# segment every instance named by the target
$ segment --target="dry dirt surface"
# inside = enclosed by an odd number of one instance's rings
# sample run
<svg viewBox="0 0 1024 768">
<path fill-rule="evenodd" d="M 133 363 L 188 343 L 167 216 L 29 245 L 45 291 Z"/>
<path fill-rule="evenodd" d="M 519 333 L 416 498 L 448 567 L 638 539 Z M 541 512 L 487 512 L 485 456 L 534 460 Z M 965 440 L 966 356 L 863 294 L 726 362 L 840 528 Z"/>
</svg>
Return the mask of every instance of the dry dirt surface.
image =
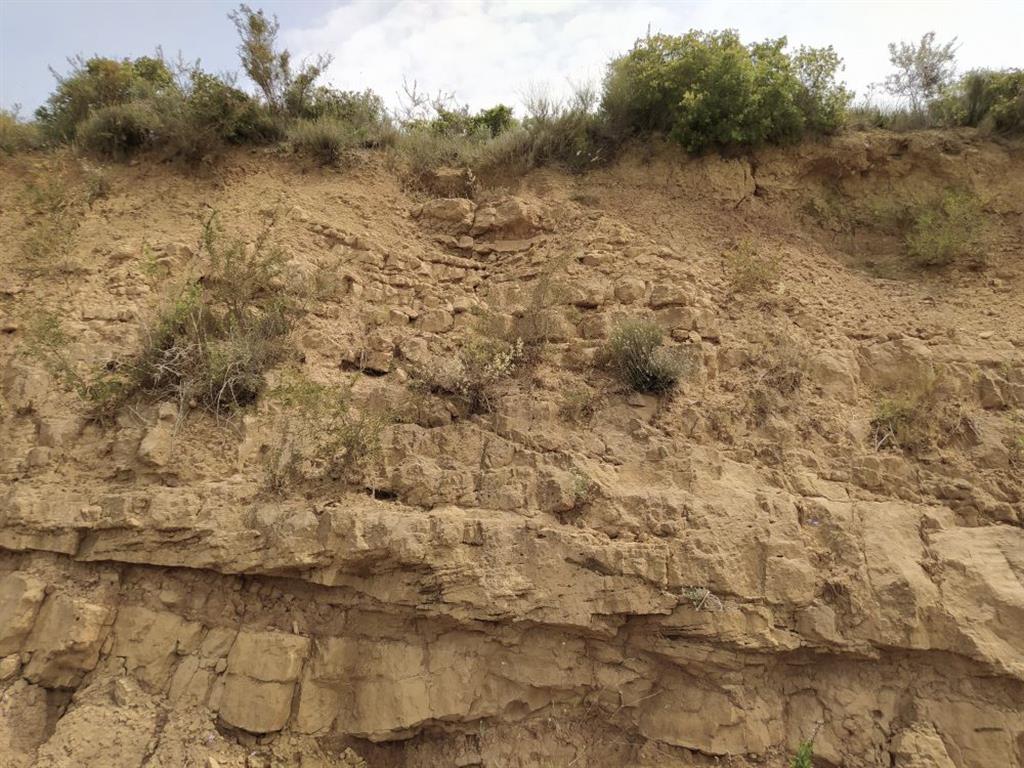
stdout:
<svg viewBox="0 0 1024 768">
<path fill-rule="evenodd" d="M 270 151 L 241 152 L 198 174 L 148 160 L 99 169 L 67 154 L 32 155 L 0 160 L 0 767 L 5 768 L 559 766 L 787 766 L 800 741 L 814 737 L 815 766 L 833 768 L 1014 768 L 1024 761 L 1024 151 L 966 133 L 860 133 L 737 159 L 690 159 L 647 147 L 583 176 L 536 170 L 510 189 L 473 189 L 473 198 L 437 198 L 407 187 L 387 156 L 369 151 L 341 170 L 312 169 Z M 59 318 L 77 370 L 112 364 L 140 347 L 154 313 L 208 270 L 198 245 L 202 218 L 215 210 L 227 233 L 252 240 L 270 218 L 293 277 L 308 285 L 284 361 L 268 372 L 264 396 L 241 410 L 215 415 L 179 402 L 138 398 L 105 423 L 34 354 L 32 330 L 43 317 Z M 375 452 L 342 478 L 311 477 L 270 487 L 267 468 L 280 454 L 283 406 L 270 394 L 286 370 L 347 390 L 353 413 L 387 413 Z M 950 188 L 971 188 L 982 201 L 987 230 L 985 264 L 925 270 L 908 266 L 899 236 L 876 211 L 879 201 L 905 200 Z M 661 397 L 628 392 L 601 367 L 600 347 L 622 319 L 655 320 L 669 344 L 693 363 L 676 392 Z M 511 334 L 526 326 L 544 330 L 528 357 L 472 414 L 457 398 L 424 384 L 488 328 Z M 937 382 L 924 414 L 930 440 L 912 450 L 891 444 L 875 422 L 880 406 L 917 381 Z M 771 277 L 749 291 L 735 275 L 751 265 Z"/>
</svg>

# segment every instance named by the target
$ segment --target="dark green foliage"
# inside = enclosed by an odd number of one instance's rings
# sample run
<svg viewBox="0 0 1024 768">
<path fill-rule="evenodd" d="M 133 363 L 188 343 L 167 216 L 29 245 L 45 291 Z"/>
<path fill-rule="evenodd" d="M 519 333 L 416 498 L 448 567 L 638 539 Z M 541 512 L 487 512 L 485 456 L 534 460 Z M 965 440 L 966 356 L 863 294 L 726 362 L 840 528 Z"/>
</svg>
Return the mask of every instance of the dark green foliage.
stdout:
<svg viewBox="0 0 1024 768">
<path fill-rule="evenodd" d="M 1024 132 L 1024 70 L 1010 69 L 1001 71 L 985 70 L 976 70 L 966 73 L 933 104 L 933 111 L 941 123 L 947 124 L 989 128 L 995 132 L 1008 134 Z"/>
<path fill-rule="evenodd" d="M 141 57 L 134 60 L 126 59 L 121 61 L 100 57 L 85 59 L 79 57 L 70 60 L 71 70 L 68 75 L 53 74 L 57 80 L 57 87 L 44 106 L 36 111 L 37 120 L 50 136 L 57 140 L 68 140 L 74 138 L 78 128 L 94 110 L 127 103 L 149 97 L 173 86 L 173 76 L 161 57 Z"/>
<path fill-rule="evenodd" d="M 794 71 L 802 87 L 797 91 L 796 102 L 804 117 L 806 130 L 828 134 L 834 133 L 842 127 L 853 93 L 836 81 L 836 73 L 842 69 L 842 60 L 831 46 L 815 48 L 801 46 L 792 58 Z"/>
<path fill-rule="evenodd" d="M 515 125 L 512 108 L 502 104 L 471 114 L 467 106 L 449 108 L 437 103 L 434 107 L 437 116 L 425 123 L 426 128 L 437 134 L 450 137 L 460 136 L 467 137 L 494 138 Z"/>
<path fill-rule="evenodd" d="M 159 126 L 159 119 L 151 104 L 147 101 L 129 103 L 115 104 L 97 109 L 76 129 L 77 140 L 82 148 L 91 153 L 114 159 L 122 159 L 137 151 L 150 145 Z"/>
<path fill-rule="evenodd" d="M 489 132 L 491 137 L 495 137 L 503 133 L 515 124 L 515 120 L 512 108 L 503 104 L 499 104 L 492 107 L 478 112 L 474 119 L 478 126 L 486 128 Z"/>
<path fill-rule="evenodd" d="M 616 377 L 636 392 L 658 394 L 672 390 L 687 370 L 686 360 L 675 351 L 663 347 L 663 331 L 656 323 L 644 320 L 631 320 L 620 325 L 614 329 L 602 353 L 603 361 Z"/>
<path fill-rule="evenodd" d="M 851 95 L 834 80 L 840 61 L 834 50 L 801 48 L 794 57 L 785 52 L 785 37 L 744 46 L 735 30 L 710 33 L 692 31 L 683 36 L 655 35 L 638 40 L 631 52 L 612 61 L 605 79 L 602 107 L 615 134 L 623 137 L 653 131 L 669 134 L 690 151 L 796 141 L 809 129 L 828 132 L 838 128 Z"/>
<path fill-rule="evenodd" d="M 208 158 L 226 145 L 269 143 L 284 137 L 281 122 L 266 108 L 224 80 L 203 71 L 196 65 L 182 72 L 177 87 L 166 91 L 155 100 L 154 106 L 159 118 L 159 145 L 171 155 L 192 163 Z"/>
</svg>

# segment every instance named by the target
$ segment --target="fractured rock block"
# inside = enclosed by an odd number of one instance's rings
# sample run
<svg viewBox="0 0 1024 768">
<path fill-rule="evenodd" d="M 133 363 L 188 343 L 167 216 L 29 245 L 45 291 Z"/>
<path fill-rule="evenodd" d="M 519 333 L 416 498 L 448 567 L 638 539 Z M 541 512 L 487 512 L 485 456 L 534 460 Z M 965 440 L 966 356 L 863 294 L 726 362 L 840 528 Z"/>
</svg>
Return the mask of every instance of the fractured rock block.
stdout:
<svg viewBox="0 0 1024 768">
<path fill-rule="evenodd" d="M 45 601 L 25 646 L 33 655 L 25 670 L 25 677 L 31 682 L 50 688 L 68 688 L 77 686 L 86 672 L 92 670 L 98 662 L 100 650 L 111 618 L 110 607 L 93 604 L 64 594 L 53 594 Z"/>
<path fill-rule="evenodd" d="M 44 597 L 44 586 L 42 582 L 30 576 L 12 573 L 0 579 L 0 657 L 17 652 L 30 631 Z"/>
<path fill-rule="evenodd" d="M 268 733 L 281 730 L 286 724 L 290 715 L 295 683 L 264 682 L 241 675 L 228 674 L 222 697 L 219 714 L 221 719 L 229 725 L 254 733 Z"/>
<path fill-rule="evenodd" d="M 270 682 L 294 682 L 298 677 L 309 648 L 309 640 L 305 637 L 279 632 L 254 632 L 244 631 L 239 633 L 228 655 L 228 670 L 230 674 L 247 676 L 256 680 Z"/>
</svg>

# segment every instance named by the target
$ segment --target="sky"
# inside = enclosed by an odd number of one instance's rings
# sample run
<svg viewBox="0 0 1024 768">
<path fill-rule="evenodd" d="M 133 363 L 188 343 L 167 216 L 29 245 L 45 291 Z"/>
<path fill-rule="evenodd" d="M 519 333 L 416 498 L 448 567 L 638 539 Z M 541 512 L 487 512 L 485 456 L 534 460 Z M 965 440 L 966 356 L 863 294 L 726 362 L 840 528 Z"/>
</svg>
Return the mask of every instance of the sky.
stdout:
<svg viewBox="0 0 1024 768">
<path fill-rule="evenodd" d="M 299 59 L 325 51 L 335 57 L 325 79 L 343 90 L 371 88 L 396 106 L 404 81 L 427 93 L 446 91 L 476 109 L 502 102 L 520 106 L 524 95 L 542 89 L 555 96 L 569 93 L 571 83 L 599 82 L 608 59 L 627 50 L 646 31 L 680 34 L 692 29 L 737 28 L 745 42 L 786 35 L 792 45 L 833 45 L 846 62 L 842 78 L 862 97 L 889 72 L 887 42 L 917 39 L 931 29 L 943 40 L 959 37 L 959 71 L 980 67 L 1024 67 L 1024 4 L 1021 0 L 981 2 L 828 2 L 755 2 L 638 0 L 617 2 L 610 0 L 399 0 L 392 2 L 357 0 L 251 0 L 249 4 L 279 16 L 282 43 Z M 237 3 L 202 0 L 0 0 L 0 107 L 19 105 L 26 116 L 44 101 L 54 83 L 49 67 L 65 72 L 67 57 L 78 54 L 120 57 L 150 54 L 160 45 L 168 56 L 200 59 L 207 70 L 219 73 L 238 71 L 235 30 L 226 15 Z"/>
</svg>

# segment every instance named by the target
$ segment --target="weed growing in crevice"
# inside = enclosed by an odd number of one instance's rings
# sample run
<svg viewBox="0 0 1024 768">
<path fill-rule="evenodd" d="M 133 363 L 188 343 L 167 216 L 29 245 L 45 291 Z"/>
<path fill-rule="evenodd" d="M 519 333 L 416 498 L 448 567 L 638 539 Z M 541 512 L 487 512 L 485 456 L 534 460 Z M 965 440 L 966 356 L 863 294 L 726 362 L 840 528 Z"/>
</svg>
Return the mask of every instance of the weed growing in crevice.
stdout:
<svg viewBox="0 0 1024 768">
<path fill-rule="evenodd" d="M 977 430 L 973 420 L 965 411 L 962 404 L 950 398 L 944 388 L 942 378 L 934 372 L 928 372 L 907 384 L 900 392 L 881 398 L 876 405 L 875 412 L 870 424 L 872 441 L 876 450 L 890 449 L 913 455 L 922 455 L 953 442 L 955 438 L 976 436 Z"/>
<path fill-rule="evenodd" d="M 294 372 L 285 375 L 280 383 L 268 394 L 281 408 L 274 430 L 276 438 L 264 458 L 265 483 L 268 490 L 278 492 L 303 481 L 353 482 L 361 470 L 366 468 L 381 456 L 381 432 L 391 420 L 387 414 L 354 409 L 351 404 L 351 389 L 347 386 L 321 384 Z"/>
<path fill-rule="evenodd" d="M 437 370 L 416 372 L 417 377 L 423 386 L 431 392 L 455 398 L 465 412 L 470 415 L 491 412 L 496 403 L 501 385 L 515 375 L 524 362 L 524 346 L 521 338 L 511 343 L 495 338 L 477 337 L 460 347 L 454 359 Z"/>
<path fill-rule="evenodd" d="M 699 611 L 720 612 L 724 610 L 724 605 L 721 599 L 715 595 L 711 590 L 705 587 L 695 586 L 690 586 L 683 589 L 682 596 L 691 606 L 695 610 Z"/>
<path fill-rule="evenodd" d="M 781 267 L 777 258 L 767 255 L 749 239 L 743 239 L 732 249 L 723 254 L 727 279 L 733 291 L 737 293 L 748 293 L 771 290 L 778 282 L 781 276 Z"/>
<path fill-rule="evenodd" d="M 813 768 L 813 742 L 809 740 L 801 742 L 790 763 L 790 768 Z"/>
<path fill-rule="evenodd" d="M 586 386 L 572 387 L 565 391 L 559 409 L 559 415 L 566 421 L 580 423 L 586 423 L 592 418 L 600 404 L 600 398 L 598 394 Z"/>
<path fill-rule="evenodd" d="M 609 371 L 625 385 L 639 393 L 660 394 L 670 392 L 692 368 L 692 362 L 678 350 L 663 346 L 663 331 L 656 323 L 646 320 L 629 320 L 614 328 L 600 356 L 600 360 Z"/>
<path fill-rule="evenodd" d="M 251 246 L 240 240 L 225 241 L 213 215 L 205 223 L 198 253 L 208 264 L 205 276 L 185 286 L 144 330 L 141 347 L 135 354 L 111 361 L 97 370 L 84 373 L 70 363 L 66 351 L 67 339 L 59 325 L 45 321 L 29 339 L 29 351 L 65 384 L 89 402 L 94 416 L 102 420 L 111 417 L 130 400 L 139 396 L 151 401 L 177 400 L 181 414 L 195 407 L 222 414 L 254 402 L 264 387 L 264 373 L 287 356 L 286 338 L 297 306 L 282 282 L 286 255 L 271 242 L 272 222 Z"/>
</svg>

